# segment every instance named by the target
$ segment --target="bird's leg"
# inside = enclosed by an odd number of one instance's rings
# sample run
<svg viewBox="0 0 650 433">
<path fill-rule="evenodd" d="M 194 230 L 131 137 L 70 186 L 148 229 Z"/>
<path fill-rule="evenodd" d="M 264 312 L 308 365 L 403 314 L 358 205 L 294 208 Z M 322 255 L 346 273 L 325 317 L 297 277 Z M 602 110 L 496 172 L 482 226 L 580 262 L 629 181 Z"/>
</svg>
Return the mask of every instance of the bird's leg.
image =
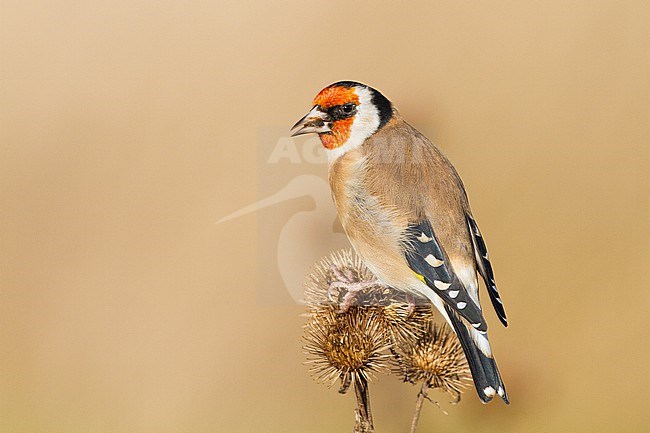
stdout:
<svg viewBox="0 0 650 433">
<path fill-rule="evenodd" d="M 331 269 L 334 281 L 330 282 L 327 293 L 329 299 L 334 301 L 335 297 L 335 290 L 339 290 L 344 289 L 346 292 L 341 302 L 340 307 L 341 312 L 346 312 L 353 303 L 356 292 L 380 285 L 377 279 L 366 281 L 354 281 L 358 280 L 358 276 L 354 275 L 353 270 L 348 268 L 342 269 L 332 264 Z"/>
<path fill-rule="evenodd" d="M 359 280 L 359 277 L 351 267 L 345 267 L 343 272 L 341 272 L 345 275 L 346 281 L 347 281 L 353 282 L 351 281 Z"/>
<path fill-rule="evenodd" d="M 332 274 L 332 281 L 329 282 L 329 286 L 327 292 L 327 296 L 330 301 L 335 301 L 334 296 L 335 295 L 334 290 L 336 289 L 340 289 L 343 282 L 347 282 L 347 278 L 343 274 L 341 270 L 335 265 L 331 265 L 330 270 Z"/>
<path fill-rule="evenodd" d="M 336 265 L 332 264 L 330 268 L 332 275 L 332 280 L 329 285 L 327 292 L 328 299 L 331 301 L 335 301 L 334 297 L 336 294 L 333 290 L 345 288 L 347 284 L 351 283 L 352 281 L 348 276 L 344 274 L 342 270 L 338 267 Z M 338 301 L 338 299 L 335 300 Z"/>
<path fill-rule="evenodd" d="M 412 294 L 408 293 L 406 293 L 406 298 L 408 307 L 407 310 L 407 318 L 411 318 L 415 311 L 416 306 L 415 301 L 415 300 Z"/>
<path fill-rule="evenodd" d="M 345 289 L 348 291 L 356 292 L 361 290 L 380 285 L 377 280 L 373 280 L 369 281 L 349 282 L 335 281 L 329 284 L 330 288 L 335 289 Z"/>
<path fill-rule="evenodd" d="M 379 282 L 375 280 L 376 281 L 365 281 L 350 283 L 335 282 L 334 284 L 339 288 L 343 288 L 347 290 L 340 304 L 340 312 L 345 312 L 353 305 L 356 298 L 356 294 L 360 291 L 376 286 Z"/>
<path fill-rule="evenodd" d="M 343 270 L 335 265 L 331 265 L 331 270 L 334 276 L 337 281 L 350 282 L 353 280 L 350 276 L 343 272 Z"/>
</svg>

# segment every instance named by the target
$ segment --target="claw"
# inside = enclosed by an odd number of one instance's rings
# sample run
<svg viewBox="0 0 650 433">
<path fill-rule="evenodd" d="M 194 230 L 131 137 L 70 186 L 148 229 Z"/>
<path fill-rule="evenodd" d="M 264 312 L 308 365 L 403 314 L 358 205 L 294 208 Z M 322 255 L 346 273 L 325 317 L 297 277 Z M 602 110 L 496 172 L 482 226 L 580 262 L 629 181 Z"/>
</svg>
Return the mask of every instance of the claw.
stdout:
<svg viewBox="0 0 650 433">
<path fill-rule="evenodd" d="M 377 285 L 377 281 L 362 281 L 364 282 L 346 283 L 339 282 L 333 283 L 339 288 L 343 288 L 347 290 L 344 296 L 340 305 L 340 312 L 345 312 L 353 305 L 356 298 L 357 293 L 361 291 L 372 287 Z"/>
<path fill-rule="evenodd" d="M 354 303 L 357 292 L 379 285 L 378 280 L 362 281 L 358 281 L 359 276 L 355 274 L 353 269 L 347 268 L 342 268 L 332 265 L 330 269 L 332 273 L 331 280 L 327 292 L 328 299 L 333 302 L 338 302 L 339 296 L 343 289 L 345 292 L 339 306 L 341 313 L 346 312 Z"/>
<path fill-rule="evenodd" d="M 408 306 L 407 313 L 407 318 L 411 318 L 415 311 L 416 306 L 414 298 L 410 293 L 406 293 L 406 298 Z"/>
</svg>

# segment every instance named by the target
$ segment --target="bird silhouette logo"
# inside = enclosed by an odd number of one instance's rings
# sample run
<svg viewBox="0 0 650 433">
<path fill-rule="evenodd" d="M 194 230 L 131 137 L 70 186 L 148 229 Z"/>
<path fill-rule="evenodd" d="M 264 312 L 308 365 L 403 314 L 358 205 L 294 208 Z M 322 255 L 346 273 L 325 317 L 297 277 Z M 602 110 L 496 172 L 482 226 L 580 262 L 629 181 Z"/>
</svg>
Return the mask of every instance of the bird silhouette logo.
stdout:
<svg viewBox="0 0 650 433">
<path fill-rule="evenodd" d="M 247 215 L 279 206 L 291 209 L 294 199 L 309 197 L 314 205 L 309 209 L 297 208 L 281 227 L 266 227 L 267 230 L 279 231 L 277 245 L 265 246 L 265 256 L 273 255 L 277 266 L 277 271 L 290 297 L 296 302 L 300 302 L 303 296 L 303 285 L 306 276 L 313 265 L 332 251 L 349 247 L 349 243 L 340 225 L 336 211 L 332 202 L 328 182 L 321 176 L 314 174 L 302 174 L 292 178 L 278 191 L 274 193 L 221 218 L 216 224 L 222 224 Z M 319 166 L 313 170 L 325 173 L 324 167 Z M 266 261 L 272 257 L 265 257 Z"/>
</svg>

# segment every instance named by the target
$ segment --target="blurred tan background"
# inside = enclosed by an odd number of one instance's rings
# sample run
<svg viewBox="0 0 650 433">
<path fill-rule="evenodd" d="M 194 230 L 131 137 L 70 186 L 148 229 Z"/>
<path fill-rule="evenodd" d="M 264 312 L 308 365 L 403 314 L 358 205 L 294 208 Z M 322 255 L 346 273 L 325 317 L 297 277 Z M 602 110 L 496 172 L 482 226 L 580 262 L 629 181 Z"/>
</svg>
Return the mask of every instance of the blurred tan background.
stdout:
<svg viewBox="0 0 650 433">
<path fill-rule="evenodd" d="M 449 406 L 445 395 L 437 395 L 450 417 L 429 404 L 423 413 L 421 431 L 496 432 L 641 432 L 650 428 L 648 347 L 649 275 L 649 7 L 647 1 L 449 1 L 378 4 L 374 2 L 87 2 L 1 1 L 0 15 L 0 432 L 351 432 L 353 399 L 314 383 L 301 362 L 301 307 L 293 302 L 260 300 L 257 222 L 275 213 L 269 209 L 217 226 L 218 218 L 258 200 L 257 143 L 260 127 L 288 128 L 306 112 L 315 93 L 328 83 L 348 78 L 372 84 L 396 103 L 405 118 L 438 143 L 455 164 L 467 186 L 475 215 L 486 237 L 511 325 L 504 330 L 490 311 L 491 337 L 513 403 L 482 405 L 470 389 L 459 406 Z M 407 431 L 416 389 L 384 375 L 371 388 L 378 433 Z"/>
</svg>

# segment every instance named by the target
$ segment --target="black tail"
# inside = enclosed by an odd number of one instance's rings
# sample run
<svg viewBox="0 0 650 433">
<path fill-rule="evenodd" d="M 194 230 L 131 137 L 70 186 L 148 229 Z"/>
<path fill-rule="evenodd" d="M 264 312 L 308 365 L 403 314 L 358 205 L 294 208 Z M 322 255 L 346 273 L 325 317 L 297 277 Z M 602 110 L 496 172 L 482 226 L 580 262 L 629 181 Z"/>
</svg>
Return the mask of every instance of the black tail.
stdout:
<svg viewBox="0 0 650 433">
<path fill-rule="evenodd" d="M 470 368 L 475 386 L 479 397 L 483 403 L 488 403 L 496 395 L 501 396 L 505 403 L 509 405 L 509 398 L 505 389 L 505 386 L 500 376 L 495 360 L 482 353 L 473 340 L 467 328 L 460 319 L 448 306 L 444 306 L 451 321 L 463 349 Z"/>
</svg>

